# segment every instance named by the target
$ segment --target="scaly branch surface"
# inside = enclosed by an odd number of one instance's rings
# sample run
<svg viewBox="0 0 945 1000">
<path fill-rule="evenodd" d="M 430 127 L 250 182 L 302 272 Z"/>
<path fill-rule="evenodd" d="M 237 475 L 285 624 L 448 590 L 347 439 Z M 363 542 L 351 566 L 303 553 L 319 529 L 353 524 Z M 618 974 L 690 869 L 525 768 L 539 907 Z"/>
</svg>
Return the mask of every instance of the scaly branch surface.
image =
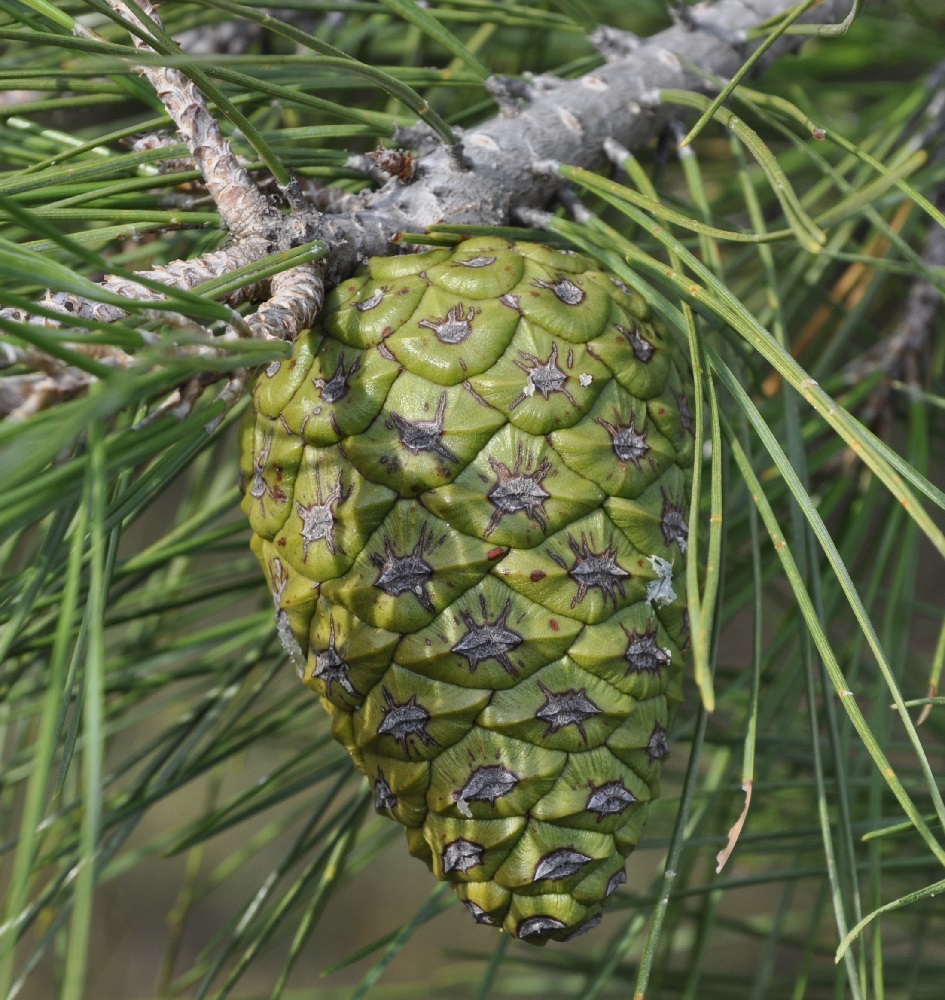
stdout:
<svg viewBox="0 0 945 1000">
<path fill-rule="evenodd" d="M 596 170 L 608 162 L 604 147 L 611 140 L 633 150 L 653 139 L 676 112 L 660 103 L 659 91 L 675 87 L 714 94 L 718 81 L 736 73 L 757 43 L 748 39 L 752 30 L 790 11 L 792 0 L 720 0 L 695 6 L 672 27 L 647 39 L 603 28 L 592 39 L 605 59 L 604 65 L 573 81 L 544 77 L 526 81 L 491 80 L 488 86 L 500 105 L 499 115 L 475 128 L 458 132 L 459 146 L 447 147 L 424 125 L 398 131 L 393 141 L 416 152 L 411 174 L 394 173 L 378 189 L 321 200 L 320 208 L 294 184 L 284 191 L 284 211 L 272 206 L 237 159 L 197 87 L 176 68 L 143 65 L 137 69 L 152 84 L 199 168 L 232 240 L 226 248 L 191 260 L 173 262 L 144 273 L 144 277 L 184 290 L 310 241 L 323 240 L 329 251 L 322 262 L 292 268 L 267 281 L 245 286 L 223 300 L 228 306 L 261 302 L 249 316 L 223 330 L 223 340 L 245 336 L 291 340 L 315 321 L 326 289 L 349 275 L 363 258 L 397 253 L 396 234 L 446 223 L 498 225 L 511 223 L 553 203 L 560 188 L 560 179 L 539 166 L 550 160 Z M 38 367 L 30 352 L 10 349 L 1 363 L 33 364 L 34 372 L 7 378 L 0 399 L 0 416 L 24 417 L 84 391 L 96 376 L 61 365 Z M 122 309 L 64 293 L 48 293 L 42 305 L 57 312 L 109 321 L 123 317 Z M 161 25 L 155 5 L 145 0 L 135 7 L 118 0 L 108 0 L 113 10 L 147 36 L 150 24 Z M 156 302 L 161 295 L 133 281 L 113 276 L 102 281 L 106 290 L 137 301 Z M 825 0 L 806 19 L 839 22 L 850 3 Z M 55 326 L 57 321 L 10 308 L 0 311 L 0 319 Z M 767 63 L 801 44 L 801 38 L 783 38 L 764 56 Z M 230 403 L 240 396 L 248 373 L 237 372 L 223 393 Z M 197 397 L 201 388 L 189 385 L 164 404 L 168 410 Z M 130 357 L 115 349 L 103 362 L 127 367 Z M 134 46 L 144 54 L 155 50 L 134 33 Z M 212 354 L 219 338 L 206 330 L 206 350 Z M 79 333 L 72 348 L 84 350 Z"/>
</svg>

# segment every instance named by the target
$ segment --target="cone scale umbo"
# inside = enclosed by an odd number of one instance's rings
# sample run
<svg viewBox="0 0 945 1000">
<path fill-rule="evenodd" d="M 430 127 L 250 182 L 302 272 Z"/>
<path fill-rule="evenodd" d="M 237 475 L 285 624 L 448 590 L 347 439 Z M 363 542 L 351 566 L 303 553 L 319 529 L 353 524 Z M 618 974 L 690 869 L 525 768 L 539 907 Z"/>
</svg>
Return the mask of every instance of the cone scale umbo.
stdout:
<svg viewBox="0 0 945 1000">
<path fill-rule="evenodd" d="M 332 731 L 373 786 L 375 807 L 405 826 L 410 850 L 455 889 L 475 919 L 533 943 L 566 939 L 598 923 L 603 903 L 625 879 L 624 861 L 639 839 L 665 754 L 688 641 L 684 578 L 693 440 L 686 361 L 639 296 L 577 254 L 492 238 L 474 238 L 449 249 L 373 260 L 329 296 L 318 328 L 299 338 L 291 360 L 272 363 L 254 383 L 252 411 L 242 430 L 243 507 L 254 532 L 252 544 L 271 586 L 281 638 L 332 717 Z"/>
</svg>

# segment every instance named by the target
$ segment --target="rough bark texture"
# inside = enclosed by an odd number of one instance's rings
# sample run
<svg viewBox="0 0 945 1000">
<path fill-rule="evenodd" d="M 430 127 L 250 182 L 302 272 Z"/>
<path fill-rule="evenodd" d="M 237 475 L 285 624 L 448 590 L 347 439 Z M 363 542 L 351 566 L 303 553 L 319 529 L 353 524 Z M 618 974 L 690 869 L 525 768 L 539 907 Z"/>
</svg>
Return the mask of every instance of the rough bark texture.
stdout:
<svg viewBox="0 0 945 1000">
<path fill-rule="evenodd" d="M 711 77 L 731 78 L 757 44 L 743 41 L 747 31 L 793 7 L 791 0 L 725 0 L 693 8 L 698 29 L 679 24 L 632 46 L 632 50 L 587 75 L 540 94 L 519 115 L 501 115 L 462 135 L 463 161 L 447 148 L 421 149 L 414 180 L 407 185 L 393 177 L 384 187 L 365 196 L 345 218 L 324 217 L 318 225 L 320 235 L 328 240 L 333 252 L 329 268 L 329 284 L 350 271 L 353 258 L 390 254 L 389 236 L 403 230 L 416 231 L 438 223 L 503 224 L 510 222 L 514 208 L 541 208 L 553 199 L 559 179 L 535 174 L 531 165 L 550 159 L 595 170 L 605 163 L 604 141 L 611 137 L 630 149 L 638 148 L 658 134 L 675 111 L 657 101 L 661 89 L 680 88 L 711 94 L 718 91 Z M 850 3 L 828 0 L 806 18 L 820 22 L 839 21 Z M 796 36 L 781 40 L 766 54 L 765 61 L 777 58 L 801 42 Z"/>
<path fill-rule="evenodd" d="M 226 226 L 235 237 L 251 237 L 258 234 L 272 219 L 274 213 L 262 195 L 251 182 L 246 170 L 238 161 L 227 142 L 223 140 L 219 124 L 210 113 L 202 96 L 190 79 L 174 67 L 142 66 L 138 70 L 151 84 L 188 147 Z M 146 29 L 147 25 L 121 0 L 110 0 L 114 10 L 133 24 Z M 157 5 L 146 0 L 138 0 L 142 11 L 154 21 L 159 18 Z M 138 51 L 148 55 L 156 50 L 133 33 L 130 40 Z"/>
<path fill-rule="evenodd" d="M 296 183 L 285 190 L 286 212 L 272 206 L 237 160 L 199 90 L 176 68 L 143 65 L 139 69 L 157 91 L 201 172 L 232 240 L 225 249 L 195 260 L 176 261 L 148 272 L 147 276 L 175 288 L 191 289 L 206 279 L 318 239 L 330 250 L 324 261 L 300 265 L 272 280 L 239 289 L 225 300 L 232 306 L 252 300 L 263 304 L 244 321 L 224 331 L 223 339 L 242 336 L 293 340 L 314 322 L 327 289 L 348 277 L 364 259 L 397 253 L 396 235 L 442 223 L 497 225 L 520 221 L 551 205 L 562 184 L 549 161 L 596 169 L 605 164 L 608 142 L 634 150 L 654 138 L 677 111 L 659 102 L 661 89 L 689 89 L 709 94 L 717 92 L 717 81 L 737 72 L 758 43 L 746 41 L 747 32 L 793 8 L 792 0 L 722 0 L 690 7 L 676 25 L 648 39 L 603 28 L 593 38 L 607 61 L 602 67 L 573 81 L 542 77 L 526 81 L 491 78 L 486 85 L 502 106 L 502 113 L 474 129 L 459 133 L 460 144 L 447 148 L 425 125 L 403 131 L 396 141 L 415 150 L 417 157 L 378 188 L 353 196 L 307 198 Z M 58 378 L 39 370 L 6 379 L 0 415 L 25 416 L 83 391 L 96 377 L 85 372 Z M 122 317 L 122 310 L 60 291 L 47 296 L 44 306 L 66 315 L 94 316 L 106 321 Z M 851 0 L 826 0 L 805 16 L 820 23 L 837 23 L 847 11 Z M 158 296 L 134 282 L 108 276 L 102 285 L 130 298 L 154 301 Z M 59 325 L 52 320 L 9 308 L 0 311 L 3 321 Z M 765 60 L 778 58 L 800 43 L 796 36 L 782 39 L 766 53 Z M 148 27 L 123 0 L 108 0 L 117 12 L 146 31 Z M 238 398 L 246 373 L 232 375 L 226 398 Z M 160 23 L 156 6 L 148 1 L 141 6 L 151 20 Z M 150 45 L 135 36 L 134 43 L 141 52 L 151 53 Z M 367 173 L 376 177 L 375 163 Z M 82 337 L 74 347 L 83 351 Z"/>
</svg>

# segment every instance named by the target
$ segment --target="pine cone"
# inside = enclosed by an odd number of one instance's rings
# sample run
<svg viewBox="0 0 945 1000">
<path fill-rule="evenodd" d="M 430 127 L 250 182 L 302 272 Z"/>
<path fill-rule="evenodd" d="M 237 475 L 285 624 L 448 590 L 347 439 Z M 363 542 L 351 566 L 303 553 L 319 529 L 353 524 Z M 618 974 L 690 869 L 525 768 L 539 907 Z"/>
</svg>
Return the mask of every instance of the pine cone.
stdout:
<svg viewBox="0 0 945 1000">
<path fill-rule="evenodd" d="M 332 731 L 373 786 L 376 808 L 405 826 L 410 850 L 453 887 L 477 922 L 496 925 L 531 943 L 566 939 L 599 923 L 603 901 L 625 880 L 624 860 L 639 840 L 679 699 L 689 623 L 682 600 L 693 441 L 685 362 L 638 295 L 579 255 L 486 237 L 415 255 L 375 259 L 330 295 L 319 327 L 300 337 L 291 360 L 273 363 L 255 381 L 252 412 L 242 431 L 243 508 L 254 531 L 252 543 L 274 594 L 280 636 L 332 717 Z"/>
</svg>

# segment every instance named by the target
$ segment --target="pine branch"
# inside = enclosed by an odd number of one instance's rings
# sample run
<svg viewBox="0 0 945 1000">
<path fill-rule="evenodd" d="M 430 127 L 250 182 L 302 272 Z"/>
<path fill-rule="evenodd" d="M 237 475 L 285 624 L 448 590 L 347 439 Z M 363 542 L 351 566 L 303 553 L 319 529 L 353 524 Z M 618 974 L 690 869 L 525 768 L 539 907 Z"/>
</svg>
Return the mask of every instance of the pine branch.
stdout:
<svg viewBox="0 0 945 1000">
<path fill-rule="evenodd" d="M 322 242 L 328 251 L 322 263 L 304 263 L 265 281 L 242 287 L 223 299 L 230 307 L 250 300 L 264 303 L 245 322 L 228 325 L 222 337 L 292 340 L 315 321 L 325 290 L 347 277 L 364 258 L 397 252 L 396 234 L 444 224 L 504 225 L 548 207 L 558 195 L 561 180 L 541 166 L 551 160 L 596 171 L 607 162 L 606 147 L 611 141 L 633 150 L 654 139 L 678 111 L 659 99 L 662 89 L 715 93 L 718 81 L 734 74 L 758 44 L 748 39 L 757 27 L 790 11 L 790 0 L 722 0 L 692 9 L 672 27 L 646 40 L 606 28 L 594 36 L 607 64 L 575 80 L 544 79 L 516 89 L 492 82 L 502 110 L 497 117 L 467 132 L 455 130 L 456 143 L 445 145 L 427 125 L 404 129 L 394 136 L 395 142 L 418 150 L 407 177 L 397 169 L 379 189 L 335 200 L 325 212 L 317 210 L 293 181 L 282 187 L 286 213 L 272 208 L 239 162 L 196 86 L 178 69 L 148 65 L 137 68 L 153 86 L 190 151 L 233 241 L 225 249 L 194 260 L 176 262 L 144 272 L 140 278 L 184 290 L 306 243 Z M 62 370 L 8 378 L 0 403 L 0 415 L 18 419 L 80 394 L 98 378 L 95 374 L 61 366 Z M 42 305 L 53 312 L 113 322 L 125 314 L 119 306 L 94 302 L 70 292 L 47 295 Z M 142 17 L 120 0 L 109 0 L 111 7 L 132 25 L 135 49 L 149 56 L 156 50 L 143 39 L 161 23 L 154 4 L 141 2 Z M 159 302 L 159 290 L 113 275 L 102 282 L 103 290 L 138 301 Z M 183 385 L 159 411 L 187 407 L 218 374 Z M 0 322 L 55 325 L 57 321 L 16 309 L 0 310 Z M 248 373 L 234 372 L 223 394 L 229 404 L 241 395 Z M 845 3 L 827 0 L 808 16 L 838 20 Z M 778 41 L 764 56 L 769 61 L 797 48 L 797 36 Z M 204 332 L 209 355 L 215 338 Z M 150 313 L 178 323 L 175 315 Z M 375 176 L 382 162 L 365 169 Z"/>
</svg>

